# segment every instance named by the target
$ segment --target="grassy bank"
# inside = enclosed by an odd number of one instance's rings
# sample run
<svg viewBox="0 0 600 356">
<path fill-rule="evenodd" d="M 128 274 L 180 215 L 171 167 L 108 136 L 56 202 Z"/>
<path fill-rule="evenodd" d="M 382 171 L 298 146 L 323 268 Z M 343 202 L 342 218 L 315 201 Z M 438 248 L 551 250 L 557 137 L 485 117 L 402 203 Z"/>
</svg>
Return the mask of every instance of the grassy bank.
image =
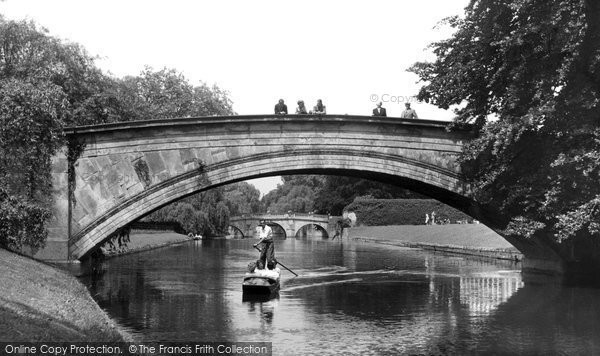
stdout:
<svg viewBox="0 0 600 356">
<path fill-rule="evenodd" d="M 382 226 L 366 226 L 354 227 L 350 229 L 348 235 L 351 239 L 403 246 L 424 248 L 439 251 L 514 260 L 523 258 L 516 249 L 500 236 L 486 226 L 479 224 L 451 224 L 449 225 L 404 225 Z"/>
<path fill-rule="evenodd" d="M 43 263 L 0 249 L 0 315 L 0 341 L 22 342 L 27 341 L 125 341 L 130 341 L 128 336 L 121 333 L 113 322 L 90 296 L 87 289 L 74 277 L 68 273 Z"/>
<path fill-rule="evenodd" d="M 150 230 L 132 230 L 130 234 L 130 240 L 127 244 L 127 247 L 119 252 L 112 253 L 108 253 L 107 257 L 117 256 L 127 254 L 135 253 L 154 249 L 188 241 L 191 239 L 188 236 L 170 231 Z"/>
</svg>

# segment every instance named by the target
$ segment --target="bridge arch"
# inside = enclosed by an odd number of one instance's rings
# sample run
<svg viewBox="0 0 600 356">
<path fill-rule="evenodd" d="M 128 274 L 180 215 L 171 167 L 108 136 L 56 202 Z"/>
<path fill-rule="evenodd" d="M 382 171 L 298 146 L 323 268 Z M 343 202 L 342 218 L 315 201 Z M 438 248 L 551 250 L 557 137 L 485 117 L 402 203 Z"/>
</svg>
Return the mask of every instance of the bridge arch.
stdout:
<svg viewBox="0 0 600 356">
<path fill-rule="evenodd" d="M 309 223 L 303 225 L 299 227 L 295 233 L 295 237 L 298 238 L 298 234 L 306 227 L 310 227 L 314 226 L 316 230 L 319 230 L 323 235 L 323 239 L 327 239 L 329 238 L 328 229 L 322 225 L 318 223 Z"/>
<path fill-rule="evenodd" d="M 238 227 L 232 224 L 231 224 L 227 226 L 229 227 L 228 228 L 234 231 L 233 236 L 234 234 L 234 238 L 239 234 L 241 239 L 247 238 L 250 236 L 245 236 L 243 231 Z"/>
<path fill-rule="evenodd" d="M 222 185 L 243 180 L 273 175 L 315 173 L 354 176 L 368 178 L 387 182 L 396 181 L 402 181 L 401 186 L 409 186 L 417 192 L 424 193 L 440 189 L 426 183 L 403 177 L 391 176 L 391 172 L 395 167 L 387 163 L 383 159 L 373 160 L 368 164 L 362 164 L 358 167 L 353 167 L 341 156 L 325 156 L 321 154 L 304 156 L 309 160 L 315 161 L 307 163 L 298 162 L 295 157 L 289 158 L 282 157 L 276 160 L 270 160 L 261 156 L 239 165 L 234 162 L 211 171 L 195 172 L 185 179 L 178 177 L 166 181 L 154 188 L 143 192 L 129 200 L 117 205 L 100 218 L 80 231 L 74 238 L 72 254 L 79 257 L 84 255 L 103 240 L 111 233 L 124 226 L 162 207 L 187 196 Z M 459 209 L 465 207 L 454 203 L 460 199 L 452 199 L 455 194 L 449 190 L 437 195 L 437 199 Z M 329 161 L 328 168 L 319 167 L 318 160 L 323 158 Z M 248 170 L 252 171 L 251 167 L 258 167 L 261 174 L 251 174 Z M 359 152 L 355 152 L 354 158 L 360 157 Z M 289 169 L 290 164 L 294 164 L 294 169 Z M 368 174 L 363 174 L 364 170 L 368 170 Z M 245 166 L 249 169 L 244 169 L 239 166 Z M 366 161 L 371 157 L 364 157 Z"/>
<path fill-rule="evenodd" d="M 284 226 L 277 222 L 269 221 L 267 224 L 272 228 L 274 236 L 274 239 L 280 240 L 284 240 L 288 238 L 286 230 Z M 282 233 L 282 237 L 278 235 L 276 231 L 281 231 Z"/>
</svg>

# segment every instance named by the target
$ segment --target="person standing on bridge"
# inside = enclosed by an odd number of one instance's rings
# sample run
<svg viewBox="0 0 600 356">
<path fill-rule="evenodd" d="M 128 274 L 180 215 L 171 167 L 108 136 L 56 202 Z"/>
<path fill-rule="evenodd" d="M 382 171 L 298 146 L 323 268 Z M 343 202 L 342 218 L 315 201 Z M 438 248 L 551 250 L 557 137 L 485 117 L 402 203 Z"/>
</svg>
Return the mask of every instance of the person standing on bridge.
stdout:
<svg viewBox="0 0 600 356">
<path fill-rule="evenodd" d="M 326 114 L 326 108 L 323 104 L 321 99 L 318 99 L 316 104 L 313 109 L 312 114 L 322 115 Z"/>
<path fill-rule="evenodd" d="M 406 119 L 418 119 L 418 117 L 415 110 L 411 108 L 411 104 L 409 103 L 405 103 L 405 110 L 402 112 L 401 117 L 401 118 Z"/>
<path fill-rule="evenodd" d="M 387 116 L 386 109 L 382 107 L 382 102 L 380 102 L 376 105 L 378 106 L 374 109 L 373 110 L 373 116 L 378 116 L 385 117 Z"/>
<path fill-rule="evenodd" d="M 264 268 L 265 265 L 268 269 L 274 269 L 276 265 L 276 262 L 274 254 L 274 246 L 273 235 L 271 227 L 267 225 L 265 220 L 261 220 L 259 225 L 258 232 L 259 241 L 253 246 L 256 247 L 260 244 L 264 245 L 260 249 L 259 263 L 258 263 L 260 269 L 261 264 Z"/>
<path fill-rule="evenodd" d="M 284 115 L 288 114 L 288 112 L 287 105 L 284 104 L 284 100 L 280 98 L 278 104 L 275 105 L 274 111 L 276 115 Z"/>
</svg>

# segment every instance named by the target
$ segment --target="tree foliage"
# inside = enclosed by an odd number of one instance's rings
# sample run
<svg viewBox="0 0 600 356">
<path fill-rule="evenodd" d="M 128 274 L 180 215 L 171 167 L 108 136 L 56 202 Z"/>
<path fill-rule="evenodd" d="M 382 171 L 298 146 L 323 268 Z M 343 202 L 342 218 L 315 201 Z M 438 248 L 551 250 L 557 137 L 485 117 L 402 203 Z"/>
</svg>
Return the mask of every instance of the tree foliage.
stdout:
<svg viewBox="0 0 600 356">
<path fill-rule="evenodd" d="M 418 74 L 424 83 L 417 98 L 444 108 L 456 108 L 455 125 L 473 124 L 479 136 L 464 147 L 461 163 L 474 188 L 474 199 L 507 217 L 494 222 L 509 235 L 528 236 L 541 232 L 552 234 L 558 242 L 581 234 L 599 236 L 600 166 L 600 2 L 593 0 L 479 0 L 470 2 L 464 17 L 451 17 L 444 22 L 456 30 L 451 38 L 430 45 L 438 58 L 433 63 L 416 63 L 410 70 Z"/>
<path fill-rule="evenodd" d="M 68 98 L 63 88 L 52 79 L 57 80 L 59 59 L 62 49 L 58 43 L 50 39 L 30 22 L 8 22 L 0 17 L 0 187 L 1 191 L 0 198 L 3 213 L 0 240 L 2 246 L 21 249 L 25 242 L 31 242 L 32 247 L 42 246 L 47 234 L 44 224 L 49 217 L 50 159 L 62 142 L 62 126 L 70 117 Z M 34 223 L 35 219 L 41 219 Z"/>
<path fill-rule="evenodd" d="M 36 84 L 52 85 L 60 90 L 67 100 L 68 111 L 64 121 L 66 125 L 78 125 L 105 122 L 118 119 L 118 110 L 116 100 L 109 89 L 115 84 L 94 65 L 94 59 L 78 44 L 65 42 L 48 35 L 46 29 L 40 28 L 34 23 L 30 21 L 7 21 L 0 17 L 0 80 L 11 79 Z"/>
<path fill-rule="evenodd" d="M 256 213 L 261 212 L 260 192 L 251 185 L 245 182 L 240 182 L 198 193 L 162 208 L 143 219 L 147 221 L 166 222 L 177 222 L 185 231 L 201 234 L 205 236 L 217 236 L 226 234 L 228 230 L 230 217 L 243 214 Z M 185 208 L 194 213 L 187 213 L 185 222 L 180 214 L 182 204 Z"/>
<path fill-rule="evenodd" d="M 46 197 L 49 187 L 51 158 L 59 147 L 62 141 L 62 126 L 68 114 L 66 97 L 59 86 L 46 82 L 32 83 L 28 81 L 11 78 L 0 79 L 0 186 L 5 188 L 6 192 L 34 203 L 38 202 L 44 206 L 48 204 Z"/>
<path fill-rule="evenodd" d="M 50 218 L 50 214 L 49 210 L 42 207 L 27 200 L 21 199 L 9 194 L 4 188 L 0 186 L 0 247 L 22 251 L 25 246 L 28 246 L 35 250 L 45 245 L 45 239 L 39 236 L 46 236 L 47 232 L 44 223 Z"/>
<path fill-rule="evenodd" d="M 263 197 L 262 202 L 267 212 L 277 214 L 282 214 L 290 211 L 298 213 L 307 213 L 313 211 L 315 199 L 320 188 L 324 183 L 324 178 L 317 175 L 293 175 L 282 177 L 283 184 L 278 184 L 277 188 L 268 193 Z"/>
<path fill-rule="evenodd" d="M 257 214 L 261 212 L 262 206 L 260 199 L 260 191 L 252 185 L 246 182 L 240 182 L 238 183 L 230 184 L 223 187 L 223 200 L 232 216 L 238 216 L 244 214 Z"/>
<path fill-rule="evenodd" d="M 285 213 L 289 211 L 303 213 L 314 212 L 324 214 L 341 215 L 344 207 L 351 203 L 356 197 L 367 195 L 379 199 L 421 197 L 405 189 L 369 180 L 354 177 L 307 175 L 283 176 L 283 184 L 264 196 L 262 201 L 268 211 L 275 213 Z"/>
<path fill-rule="evenodd" d="M 357 197 L 364 196 L 368 196 L 373 199 L 390 199 L 423 198 L 418 194 L 403 188 L 366 179 L 353 177 L 335 176 L 326 176 L 325 183 L 318 193 L 314 204 L 315 210 L 321 213 L 330 213 L 333 215 L 341 215 L 345 207 L 354 201 Z"/>
<path fill-rule="evenodd" d="M 130 109 L 130 120 L 137 120 L 182 117 L 228 115 L 234 114 L 231 101 L 227 93 L 215 85 L 211 88 L 204 83 L 198 86 L 193 86 L 182 74 L 173 69 L 164 68 L 155 72 L 151 67 L 147 67 L 137 76 L 126 76 L 118 85 L 118 96 L 124 106 Z"/>
</svg>

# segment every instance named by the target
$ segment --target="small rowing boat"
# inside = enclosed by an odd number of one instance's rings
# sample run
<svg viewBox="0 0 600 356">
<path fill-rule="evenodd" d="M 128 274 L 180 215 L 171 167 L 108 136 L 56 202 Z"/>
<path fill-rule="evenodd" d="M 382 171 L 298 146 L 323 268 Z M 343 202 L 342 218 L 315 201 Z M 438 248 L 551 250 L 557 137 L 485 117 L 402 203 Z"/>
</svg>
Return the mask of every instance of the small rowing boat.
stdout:
<svg viewBox="0 0 600 356">
<path fill-rule="evenodd" d="M 274 294 L 280 289 L 280 268 L 275 268 L 274 270 L 262 269 L 255 269 L 254 272 L 245 274 L 242 285 L 243 294 Z"/>
</svg>

